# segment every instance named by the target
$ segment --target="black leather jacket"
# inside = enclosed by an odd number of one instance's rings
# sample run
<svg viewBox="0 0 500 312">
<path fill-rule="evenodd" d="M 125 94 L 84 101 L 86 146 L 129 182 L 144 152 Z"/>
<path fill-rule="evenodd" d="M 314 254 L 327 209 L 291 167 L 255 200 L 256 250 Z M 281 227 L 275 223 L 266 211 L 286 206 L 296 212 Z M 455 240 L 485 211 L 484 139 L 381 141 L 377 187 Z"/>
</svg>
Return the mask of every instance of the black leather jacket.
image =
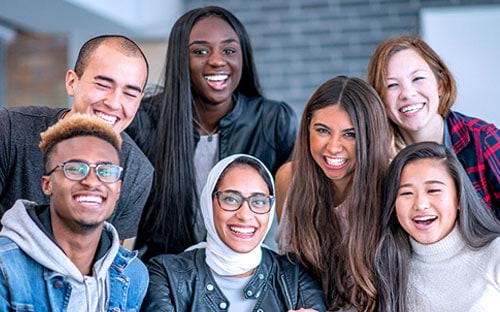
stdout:
<svg viewBox="0 0 500 312">
<path fill-rule="evenodd" d="M 150 284 L 141 311 L 159 312 L 166 311 L 194 311 L 198 312 L 211 311 L 228 311 L 230 303 L 219 288 L 205 260 L 205 249 L 196 249 L 176 255 L 162 255 L 152 258 L 148 265 L 150 276 Z M 312 308 L 320 312 L 326 310 L 322 291 L 316 282 L 303 268 L 288 261 L 286 257 L 279 255 L 263 247 L 262 261 L 244 289 L 245 297 L 249 299 L 255 299 L 254 311 L 262 312 L 267 311 L 285 311 L 289 309 Z"/>
<path fill-rule="evenodd" d="M 278 168 L 287 161 L 292 152 L 296 137 L 298 123 L 297 116 L 293 109 L 285 103 L 271 100 L 261 97 L 248 97 L 239 93 L 232 111 L 219 121 L 219 160 L 233 154 L 240 153 L 250 154 L 260 159 L 274 175 Z M 158 123 L 158 112 L 156 107 L 152 107 L 153 103 L 145 99 L 141 105 L 132 123 L 126 131 L 143 151 L 148 155 L 147 151 L 151 148 L 151 144 L 158 144 L 152 138 Z M 195 142 L 199 142 L 199 133 L 193 128 Z"/>
</svg>

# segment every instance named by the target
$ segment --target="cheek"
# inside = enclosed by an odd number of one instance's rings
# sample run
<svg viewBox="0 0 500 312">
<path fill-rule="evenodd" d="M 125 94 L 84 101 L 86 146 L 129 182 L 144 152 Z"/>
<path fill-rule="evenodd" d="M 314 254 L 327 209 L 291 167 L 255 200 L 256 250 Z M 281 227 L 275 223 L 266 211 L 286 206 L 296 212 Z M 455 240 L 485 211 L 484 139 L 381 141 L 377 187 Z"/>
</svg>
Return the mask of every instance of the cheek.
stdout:
<svg viewBox="0 0 500 312">
<path fill-rule="evenodd" d="M 395 210 L 396 216 L 400 225 L 408 232 L 408 230 L 407 223 L 411 220 L 407 219 L 409 218 L 408 213 L 409 212 L 408 203 L 405 203 L 398 199 L 397 199 L 395 203 Z"/>
</svg>

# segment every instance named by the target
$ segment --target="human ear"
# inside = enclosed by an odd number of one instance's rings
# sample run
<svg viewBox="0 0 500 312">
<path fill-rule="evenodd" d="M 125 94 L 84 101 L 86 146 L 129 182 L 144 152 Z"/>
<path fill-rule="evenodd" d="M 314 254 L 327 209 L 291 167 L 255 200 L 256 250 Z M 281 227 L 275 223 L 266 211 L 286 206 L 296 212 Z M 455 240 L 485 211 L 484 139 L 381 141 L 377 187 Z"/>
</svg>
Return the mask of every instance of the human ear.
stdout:
<svg viewBox="0 0 500 312">
<path fill-rule="evenodd" d="M 41 184 L 43 193 L 47 196 L 49 196 L 49 197 L 53 195 L 52 188 L 52 184 L 49 176 L 42 176 Z"/>
<path fill-rule="evenodd" d="M 78 77 L 75 71 L 71 70 L 68 70 L 66 73 L 65 81 L 65 85 L 68 96 L 74 96 L 75 92 L 75 85 L 78 81 L 79 78 Z"/>
</svg>

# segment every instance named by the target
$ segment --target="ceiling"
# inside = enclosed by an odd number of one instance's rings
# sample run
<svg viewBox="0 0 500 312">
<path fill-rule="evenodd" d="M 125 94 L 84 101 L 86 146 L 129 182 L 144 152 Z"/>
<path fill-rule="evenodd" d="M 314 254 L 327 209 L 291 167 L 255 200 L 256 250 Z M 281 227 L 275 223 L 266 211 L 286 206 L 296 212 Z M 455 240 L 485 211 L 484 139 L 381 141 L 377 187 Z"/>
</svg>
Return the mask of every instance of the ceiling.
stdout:
<svg viewBox="0 0 500 312">
<path fill-rule="evenodd" d="M 38 33 L 74 35 L 78 38 L 87 38 L 98 35 L 115 33 L 125 35 L 135 39 L 147 40 L 166 39 L 173 24 L 180 14 L 182 7 L 181 0 L 108 0 L 104 1 L 84 0 L 18 0 L 14 1 L 2 1 L 0 12 L 0 37 L 8 41 L 13 32 L 21 31 Z"/>
</svg>

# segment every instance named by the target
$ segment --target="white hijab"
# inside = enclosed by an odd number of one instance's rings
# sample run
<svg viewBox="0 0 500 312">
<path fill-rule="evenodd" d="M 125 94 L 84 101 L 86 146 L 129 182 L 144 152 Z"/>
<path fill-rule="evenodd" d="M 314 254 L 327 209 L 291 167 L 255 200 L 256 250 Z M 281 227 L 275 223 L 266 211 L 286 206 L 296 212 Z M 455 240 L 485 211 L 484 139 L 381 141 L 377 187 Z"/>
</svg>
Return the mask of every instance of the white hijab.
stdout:
<svg viewBox="0 0 500 312">
<path fill-rule="evenodd" d="M 220 275 L 227 276 L 242 274 L 252 270 L 260 264 L 262 256 L 262 252 L 261 245 L 272 224 L 275 212 L 275 206 L 274 201 L 269 214 L 269 219 L 267 228 L 265 234 L 257 247 L 248 253 L 239 253 L 234 251 L 225 244 L 220 238 L 217 233 L 214 222 L 213 203 L 213 195 L 214 189 L 224 169 L 237 159 L 242 157 L 254 159 L 263 167 L 271 182 L 272 186 L 272 194 L 276 194 L 272 175 L 263 163 L 258 159 L 252 156 L 244 154 L 236 154 L 227 157 L 219 161 L 211 170 L 208 176 L 206 184 L 202 191 L 200 199 L 201 212 L 203 214 L 205 226 L 207 230 L 207 241 L 189 248 L 190 249 L 202 247 L 206 247 L 206 262 L 211 269 Z"/>
</svg>

